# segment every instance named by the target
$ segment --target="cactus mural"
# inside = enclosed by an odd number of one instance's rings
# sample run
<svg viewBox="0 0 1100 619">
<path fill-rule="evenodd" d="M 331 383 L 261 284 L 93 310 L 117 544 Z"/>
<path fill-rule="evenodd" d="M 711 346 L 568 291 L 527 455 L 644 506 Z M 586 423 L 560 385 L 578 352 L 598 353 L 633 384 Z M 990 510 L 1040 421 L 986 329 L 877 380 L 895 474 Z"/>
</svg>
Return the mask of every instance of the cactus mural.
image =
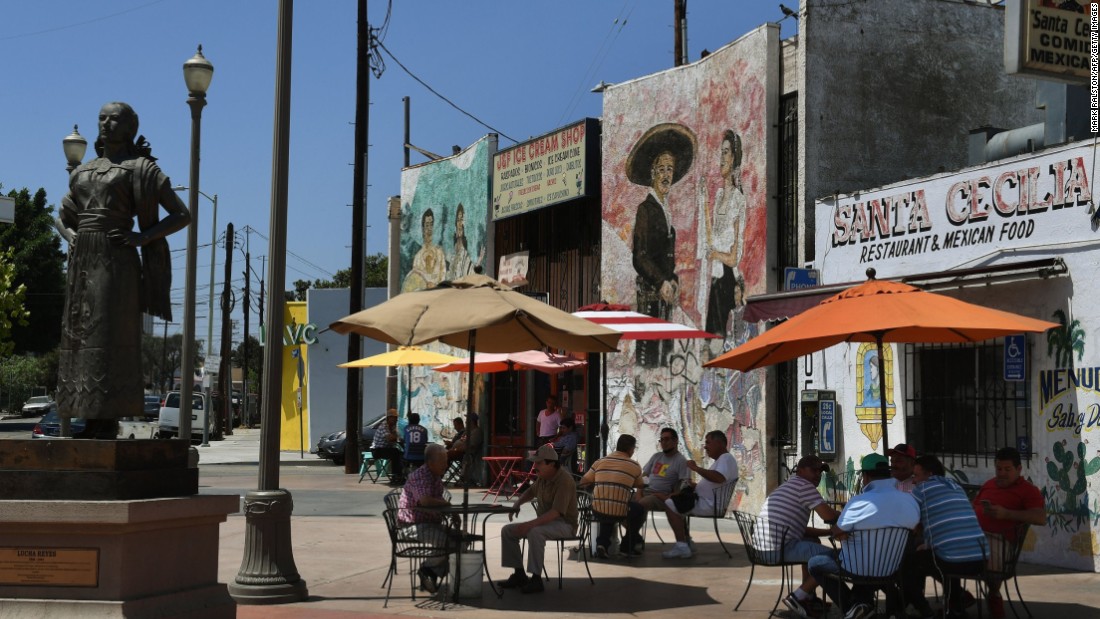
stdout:
<svg viewBox="0 0 1100 619">
<path fill-rule="evenodd" d="M 1071 520 L 1077 528 L 1086 524 L 1090 521 L 1090 512 L 1087 500 L 1087 477 L 1100 471 L 1100 456 L 1095 456 L 1089 459 L 1086 454 L 1086 442 L 1079 442 L 1075 450 L 1066 448 L 1067 439 L 1053 444 L 1052 457 L 1046 457 L 1047 473 L 1052 484 L 1043 488 L 1043 494 L 1047 503 L 1048 523 L 1051 527 L 1068 529 Z"/>
</svg>

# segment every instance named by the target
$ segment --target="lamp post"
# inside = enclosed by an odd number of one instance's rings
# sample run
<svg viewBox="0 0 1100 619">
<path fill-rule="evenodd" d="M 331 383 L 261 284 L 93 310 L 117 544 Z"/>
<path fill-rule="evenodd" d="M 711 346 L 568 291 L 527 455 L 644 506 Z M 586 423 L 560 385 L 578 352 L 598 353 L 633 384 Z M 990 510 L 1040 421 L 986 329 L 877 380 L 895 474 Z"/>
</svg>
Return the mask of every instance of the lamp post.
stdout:
<svg viewBox="0 0 1100 619">
<path fill-rule="evenodd" d="M 190 442 L 191 428 L 191 416 L 184 407 L 191 408 L 194 373 L 194 339 L 197 233 L 199 218 L 199 159 L 201 136 L 201 112 L 206 103 L 206 92 L 212 79 L 213 65 L 203 57 L 201 44 L 195 55 L 184 63 L 183 68 L 185 82 L 189 92 L 187 103 L 191 109 L 190 187 L 189 206 L 191 221 L 188 227 L 188 239 L 186 261 L 180 398 L 181 413 L 179 417 L 179 438 Z M 204 425 L 208 425 L 210 402 L 205 406 Z"/>
<path fill-rule="evenodd" d="M 218 199 L 217 194 L 210 196 L 201 191 L 197 190 L 198 194 L 212 202 L 213 209 L 212 214 L 212 223 L 210 261 L 209 288 L 207 343 L 207 359 L 212 354 L 213 348 L 212 342 L 213 332 L 214 302 L 215 269 L 216 255 L 217 223 Z M 203 439 L 202 446 L 209 447 L 209 423 L 205 423 L 203 429 Z M 208 410 L 212 405 L 213 399 L 213 389 L 208 387 L 207 397 Z M 190 189 L 182 185 L 173 186 L 174 192 L 187 191 Z M 207 410 L 207 416 L 211 413 Z"/>
<path fill-rule="evenodd" d="M 73 132 L 62 140 L 63 151 L 67 162 L 66 169 L 70 176 L 76 168 L 81 164 L 86 152 L 87 142 L 85 138 L 79 134 L 77 126 L 74 124 Z M 70 418 L 66 416 L 61 416 L 59 434 L 63 437 L 71 437 Z M 71 245 L 73 239 L 59 217 L 54 219 L 56 228 L 63 238 Z"/>
<path fill-rule="evenodd" d="M 75 168 L 81 164 L 87 148 L 87 142 L 85 138 L 79 134 L 77 125 L 74 124 L 73 132 L 61 140 L 67 164 L 66 170 L 71 174 Z"/>
</svg>

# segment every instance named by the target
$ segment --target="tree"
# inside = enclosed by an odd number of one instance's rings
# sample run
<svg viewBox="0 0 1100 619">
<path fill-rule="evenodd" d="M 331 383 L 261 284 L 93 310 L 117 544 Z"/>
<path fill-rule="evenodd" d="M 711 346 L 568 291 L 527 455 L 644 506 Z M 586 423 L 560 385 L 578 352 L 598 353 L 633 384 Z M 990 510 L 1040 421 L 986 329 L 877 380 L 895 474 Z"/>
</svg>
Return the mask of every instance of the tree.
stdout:
<svg viewBox="0 0 1100 619">
<path fill-rule="evenodd" d="M 10 355 L 15 347 L 12 336 L 15 329 L 28 323 L 29 312 L 24 307 L 24 302 L 26 291 L 25 285 L 16 283 L 16 270 L 13 258 L 14 249 L 10 248 L 0 252 L 0 357 Z"/>
<path fill-rule="evenodd" d="M 311 283 L 307 280 L 298 280 L 294 282 L 294 291 L 286 291 L 287 300 L 294 301 L 306 301 L 306 291 L 311 287 L 319 289 L 338 288 L 351 288 L 351 268 L 337 270 L 332 280 L 315 280 Z M 388 286 L 388 257 L 381 252 L 365 257 L 363 274 L 364 288 Z"/>
<path fill-rule="evenodd" d="M 66 280 L 65 271 L 65 255 L 61 248 L 61 240 L 53 225 L 53 208 L 46 203 L 46 190 L 40 189 L 32 196 L 26 188 L 8 193 L 15 201 L 15 224 L 0 227 L 0 247 L 10 248 L 14 269 L 13 284 L 25 286 L 25 308 L 28 314 L 25 322 L 13 327 L 11 337 L 16 355 L 27 352 L 42 353 L 56 349 L 60 342 Z"/>
<path fill-rule="evenodd" d="M 262 374 L 263 358 L 263 350 L 257 338 L 250 335 L 248 338 L 248 351 L 247 362 L 248 376 L 246 377 L 249 393 L 256 393 L 259 389 L 259 378 Z M 242 341 L 231 354 L 231 359 L 233 367 L 239 367 L 243 368 L 245 365 L 244 344 Z"/>
</svg>

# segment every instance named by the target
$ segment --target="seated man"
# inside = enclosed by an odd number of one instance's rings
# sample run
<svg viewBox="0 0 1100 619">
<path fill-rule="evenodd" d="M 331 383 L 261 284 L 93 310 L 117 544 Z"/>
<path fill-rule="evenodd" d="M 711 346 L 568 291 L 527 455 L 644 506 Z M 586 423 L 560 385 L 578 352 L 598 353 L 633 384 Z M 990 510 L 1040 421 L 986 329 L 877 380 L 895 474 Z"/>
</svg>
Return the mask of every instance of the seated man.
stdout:
<svg viewBox="0 0 1100 619">
<path fill-rule="evenodd" d="M 389 476 L 392 484 L 399 483 L 402 478 L 402 451 L 399 447 L 397 428 L 398 415 L 396 409 L 390 408 L 387 412 L 385 426 L 376 429 L 371 447 L 371 454 L 376 461 L 383 460 L 388 461 Z"/>
<path fill-rule="evenodd" d="M 831 532 L 834 538 L 843 542 L 854 531 L 894 527 L 915 528 L 920 521 L 919 507 L 911 495 L 897 490 L 897 480 L 893 478 L 887 458 L 880 454 L 872 453 L 863 457 L 861 464 L 864 491 L 847 502 Z M 867 573 L 869 569 L 859 564 L 860 550 L 845 542 L 838 553 L 820 554 L 810 558 L 807 568 L 815 581 L 821 584 L 827 595 L 842 607 L 849 608 L 844 619 L 862 619 L 873 614 L 873 588 L 858 586 L 850 590 L 842 583 L 826 576 L 839 573 L 841 564 L 850 572 Z M 896 590 L 886 591 L 888 606 L 900 606 Z M 849 598 L 855 600 L 849 607 Z"/>
<path fill-rule="evenodd" d="M 408 416 L 408 424 L 404 431 L 404 450 L 403 457 L 405 461 L 411 467 L 415 467 L 424 463 L 424 451 L 428 441 L 428 434 L 426 429 L 420 423 L 420 416 L 416 413 L 410 413 Z"/>
<path fill-rule="evenodd" d="M 636 445 L 636 440 L 632 435 L 624 434 L 618 437 L 615 451 L 594 463 L 579 481 L 581 487 L 591 486 L 597 483 L 617 483 L 640 491 L 644 486 L 640 467 L 632 458 Z M 636 501 L 635 495 L 625 506 L 609 501 L 610 489 L 603 487 L 596 487 L 593 493 L 592 506 L 594 514 L 617 518 L 626 518 L 626 532 L 619 546 L 619 552 L 626 554 L 640 554 L 639 546 L 642 541 L 640 530 L 645 521 L 645 511 Z M 598 524 L 596 557 L 608 559 L 608 549 L 615 523 L 600 521 Z"/>
<path fill-rule="evenodd" d="M 738 476 L 738 465 L 732 455 L 728 452 L 727 439 L 723 432 L 717 430 L 706 433 L 704 443 L 705 454 L 714 460 L 710 469 L 704 469 L 692 460 L 687 461 L 686 465 L 688 469 L 699 474 L 702 479 L 694 486 L 695 502 L 693 507 L 681 510 L 677 505 L 677 497 L 669 497 L 665 502 L 667 516 L 677 542 L 670 549 L 661 554 L 665 559 L 680 558 L 691 558 L 692 552 L 688 539 L 684 514 L 713 516 L 716 508 L 714 504 L 714 489 L 729 480 L 736 480 Z"/>
<path fill-rule="evenodd" d="M 995 477 L 984 483 L 972 504 L 976 512 L 980 526 L 988 533 L 996 534 L 1008 542 L 1017 542 L 1017 525 L 1026 524 L 1037 526 L 1046 526 L 1045 502 L 1041 492 L 1032 484 L 1021 476 L 1022 464 L 1020 453 L 1013 447 L 1004 447 L 995 453 Z M 991 616 L 995 619 L 1004 617 L 1003 599 L 999 593 L 1001 582 L 997 580 L 988 583 L 990 592 L 987 598 Z M 998 544 L 992 544 L 993 555 L 999 554 Z M 991 561 L 999 562 L 1001 557 L 991 555 Z M 999 569 L 1000 565 L 994 565 L 994 569 Z"/>
<path fill-rule="evenodd" d="M 410 474 L 401 492 L 397 520 L 403 528 L 400 534 L 410 539 L 427 542 L 442 548 L 454 547 L 461 537 L 461 532 L 446 525 L 441 514 L 415 509 L 419 507 L 441 506 L 450 504 L 443 497 L 442 477 L 447 467 L 446 449 L 441 445 L 432 443 L 425 446 L 425 464 Z M 437 592 L 439 579 L 446 575 L 448 568 L 447 554 L 423 559 L 418 572 L 421 588 L 431 593 Z"/>
<path fill-rule="evenodd" d="M 899 491 L 911 493 L 915 485 L 914 468 L 917 457 L 917 451 L 911 444 L 901 443 L 886 451 L 890 462 L 891 476 L 898 481 L 897 487 Z"/>
<path fill-rule="evenodd" d="M 915 485 L 911 494 L 921 508 L 921 523 L 923 542 L 915 552 L 905 557 L 902 570 L 905 599 L 916 608 L 922 618 L 931 619 L 935 614 L 924 596 L 923 587 L 927 575 L 941 581 L 941 573 L 978 575 L 983 571 L 988 553 L 988 543 L 963 489 L 954 481 L 945 477 L 945 468 L 935 456 L 926 455 L 916 458 L 913 475 Z M 946 618 L 965 617 L 965 605 L 958 582 L 953 580 L 947 587 Z"/>
<path fill-rule="evenodd" d="M 453 418 L 453 426 L 455 430 L 454 436 L 449 440 L 445 440 L 444 444 L 447 449 L 448 459 L 450 462 L 462 460 L 467 448 L 467 434 L 464 420 L 460 417 Z"/>
<path fill-rule="evenodd" d="M 647 511 L 665 511 L 666 507 L 664 501 L 679 491 L 682 485 L 688 482 L 690 475 L 685 457 L 678 450 L 678 434 L 674 429 L 668 427 L 660 429 L 659 444 L 661 450 L 654 454 L 642 468 L 643 478 L 648 480 L 644 495 L 638 502 Z"/>
<path fill-rule="evenodd" d="M 479 424 L 479 416 L 475 413 L 470 413 L 466 431 L 466 443 L 463 455 L 462 476 L 466 484 L 473 486 L 480 486 L 481 480 L 483 434 Z"/>
<path fill-rule="evenodd" d="M 575 421 L 573 417 L 565 417 L 559 425 L 557 434 L 552 443 L 556 451 L 558 451 L 562 465 L 570 474 L 574 474 L 576 470 L 576 454 L 578 442 L 578 436 L 576 432 Z"/>
<path fill-rule="evenodd" d="M 537 498 L 536 519 L 506 525 L 501 529 L 502 566 L 513 568 L 514 572 L 507 580 L 499 583 L 502 588 L 519 588 L 524 593 L 536 593 L 544 590 L 541 574 L 544 562 L 545 544 L 547 540 L 564 539 L 574 535 L 578 524 L 578 508 L 575 482 L 572 476 L 561 470 L 557 452 L 549 445 L 542 445 L 531 458 L 534 463 L 538 478 L 516 501 L 509 516 L 510 521 L 523 504 Z M 526 539 L 528 548 L 527 569 L 531 576 L 524 573 L 522 551 L 520 545 L 520 539 Z"/>
<path fill-rule="evenodd" d="M 785 561 L 802 563 L 802 585 L 784 599 L 784 604 L 799 617 L 808 617 L 811 609 L 817 607 L 815 592 L 817 584 L 804 567 L 812 556 L 831 553 L 831 549 L 821 544 L 817 538 L 829 534 L 828 530 L 809 527 L 811 512 L 816 513 L 824 522 L 835 522 L 840 513 L 827 503 L 817 489 L 823 474 L 828 468 L 817 455 L 805 455 L 796 464 L 794 475 L 768 495 L 760 512 L 753 542 L 759 551 L 770 554 L 773 561 L 778 561 L 781 556 Z M 768 532 L 773 528 L 783 531 L 784 538 L 774 539 Z"/>
</svg>

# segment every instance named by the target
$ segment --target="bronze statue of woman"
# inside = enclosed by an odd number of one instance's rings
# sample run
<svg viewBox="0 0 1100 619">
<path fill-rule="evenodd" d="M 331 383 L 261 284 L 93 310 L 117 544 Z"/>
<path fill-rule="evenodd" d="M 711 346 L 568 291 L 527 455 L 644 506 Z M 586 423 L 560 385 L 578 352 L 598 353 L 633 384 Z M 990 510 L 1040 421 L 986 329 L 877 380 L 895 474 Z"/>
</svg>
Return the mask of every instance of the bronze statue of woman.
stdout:
<svg viewBox="0 0 1100 619">
<path fill-rule="evenodd" d="M 157 166 L 143 137 L 138 137 L 138 116 L 128 104 L 114 101 L 103 106 L 98 119 L 99 134 L 95 144 L 97 158 L 76 168 L 70 176 L 69 192 L 62 200 L 58 227 L 70 245 L 67 286 L 60 357 L 57 403 L 60 416 L 87 419 L 81 438 L 116 438 L 118 418 L 143 415 L 142 312 L 170 321 L 171 265 L 166 236 L 187 226 L 191 219 L 189 211 L 173 190 L 167 176 Z M 161 219 L 159 207 L 168 213 Z"/>
</svg>

